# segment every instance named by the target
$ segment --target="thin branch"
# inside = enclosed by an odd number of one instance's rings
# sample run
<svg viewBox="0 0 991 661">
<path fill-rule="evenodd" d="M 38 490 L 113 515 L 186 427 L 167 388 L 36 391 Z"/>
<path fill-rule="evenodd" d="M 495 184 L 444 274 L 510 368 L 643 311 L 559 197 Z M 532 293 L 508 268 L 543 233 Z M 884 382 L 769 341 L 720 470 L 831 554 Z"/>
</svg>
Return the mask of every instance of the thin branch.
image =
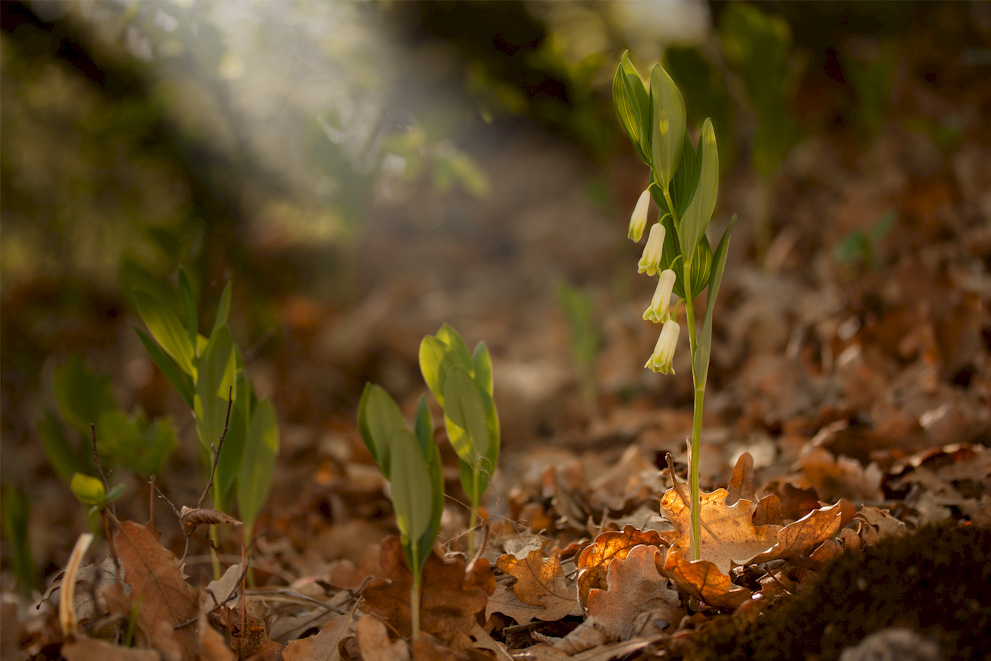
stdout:
<svg viewBox="0 0 991 661">
<path fill-rule="evenodd" d="M 232 406 L 233 386 L 230 387 L 228 401 L 228 406 L 225 421 L 225 426 L 215 450 L 211 442 L 211 450 L 214 450 L 213 462 L 208 482 L 197 504 L 197 510 L 202 508 L 209 492 L 212 488 L 214 481 L 215 474 L 223 442 L 228 432 L 230 415 Z"/>
</svg>

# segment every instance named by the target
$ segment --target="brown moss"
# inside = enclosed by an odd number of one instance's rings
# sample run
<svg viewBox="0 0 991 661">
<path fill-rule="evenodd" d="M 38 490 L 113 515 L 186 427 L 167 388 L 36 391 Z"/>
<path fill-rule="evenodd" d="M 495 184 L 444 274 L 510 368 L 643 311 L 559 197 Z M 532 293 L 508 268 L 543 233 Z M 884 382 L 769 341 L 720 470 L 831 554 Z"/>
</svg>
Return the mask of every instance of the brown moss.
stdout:
<svg viewBox="0 0 991 661">
<path fill-rule="evenodd" d="M 695 661 L 767 660 L 784 659 L 837 659 L 843 649 L 856 644 L 869 634 L 893 626 L 911 628 L 937 640 L 945 659 L 988 659 L 991 652 L 991 528 L 935 526 L 924 528 L 906 537 L 886 539 L 860 553 L 846 553 L 825 567 L 815 581 L 792 597 L 782 598 L 754 617 L 729 617 L 711 624 L 686 651 L 685 658 Z"/>
</svg>

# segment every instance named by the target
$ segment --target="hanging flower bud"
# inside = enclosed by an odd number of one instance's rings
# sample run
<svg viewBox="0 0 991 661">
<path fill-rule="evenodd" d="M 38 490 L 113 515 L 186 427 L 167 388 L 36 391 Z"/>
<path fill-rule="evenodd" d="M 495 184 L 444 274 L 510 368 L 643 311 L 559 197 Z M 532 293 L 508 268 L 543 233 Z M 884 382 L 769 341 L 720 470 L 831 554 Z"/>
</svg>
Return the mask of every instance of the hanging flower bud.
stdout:
<svg viewBox="0 0 991 661">
<path fill-rule="evenodd" d="M 672 293 L 676 278 L 675 272 L 670 269 L 666 269 L 660 274 L 655 292 L 652 299 L 651 304 L 643 314 L 643 319 L 656 323 L 663 323 L 670 319 L 669 308 Z"/>
<path fill-rule="evenodd" d="M 650 198 L 649 190 L 644 190 L 641 194 L 631 216 L 628 233 L 628 238 L 638 243 L 641 238 L 646 225 Z"/>
<path fill-rule="evenodd" d="M 638 265 L 638 272 L 642 273 L 646 272 L 649 275 L 656 276 L 660 271 L 660 263 L 662 256 L 664 239 L 666 231 L 661 223 L 657 223 L 651 226 L 646 245 Z"/>
<path fill-rule="evenodd" d="M 665 321 L 652 355 L 644 367 L 663 374 L 674 374 L 673 363 L 673 358 L 680 331 L 680 325 L 675 321 L 670 319 Z"/>
</svg>

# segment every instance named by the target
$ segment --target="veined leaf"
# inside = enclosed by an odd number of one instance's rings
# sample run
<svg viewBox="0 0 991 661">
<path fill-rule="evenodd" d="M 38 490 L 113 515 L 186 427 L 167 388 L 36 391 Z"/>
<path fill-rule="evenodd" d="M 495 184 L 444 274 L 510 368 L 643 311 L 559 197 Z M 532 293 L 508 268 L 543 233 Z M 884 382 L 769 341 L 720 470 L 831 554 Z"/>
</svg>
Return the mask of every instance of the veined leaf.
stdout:
<svg viewBox="0 0 991 661">
<path fill-rule="evenodd" d="M 482 392 L 470 375 L 462 366 L 456 364 L 449 372 L 445 386 L 445 419 L 452 444 L 458 455 L 476 469 L 480 468 L 480 460 L 488 452 L 490 439 L 485 403 L 482 396 Z M 451 434 L 452 425 L 457 427 L 462 434 Z M 458 436 L 456 442 L 454 436 Z"/>
<path fill-rule="evenodd" d="M 613 80 L 613 99 L 622 123 L 638 154 L 645 164 L 650 165 L 650 107 L 647 92 L 637 71 L 630 61 L 626 50 L 623 55 Z"/>
<path fill-rule="evenodd" d="M 359 430 L 365 444 L 385 478 L 391 481 L 391 448 L 399 431 L 406 428 L 406 421 L 397 404 L 385 389 L 375 384 L 367 383 L 361 397 L 358 416 Z"/>
<path fill-rule="evenodd" d="M 241 460 L 241 468 L 237 483 L 238 505 L 241 516 L 248 526 L 252 525 L 268 496 L 274 465 L 279 449 L 278 424 L 273 405 L 268 398 L 261 400 L 252 415 Z"/>
<path fill-rule="evenodd" d="M 474 367 L 474 379 L 477 385 L 491 397 L 493 394 L 493 378 L 491 357 L 487 348 L 484 342 L 479 342 L 472 355 L 472 360 Z"/>
<path fill-rule="evenodd" d="M 694 255 L 695 250 L 709 223 L 715 206 L 718 189 L 718 153 L 711 121 L 707 119 L 703 126 L 699 141 L 698 153 L 701 159 L 701 171 L 698 183 L 691 200 L 681 220 L 681 229 L 679 236 L 683 255 Z"/>
<path fill-rule="evenodd" d="M 676 275 L 676 280 L 673 290 L 674 294 L 686 301 L 683 263 L 680 257 L 679 235 L 669 214 L 662 221 L 666 231 L 666 236 L 661 263 L 662 269 L 673 269 Z M 707 237 L 703 235 L 696 248 L 691 269 L 691 288 L 693 301 L 706 289 L 710 276 L 710 268 L 712 256 L 711 249 Z"/>
<path fill-rule="evenodd" d="M 430 528 L 434 512 L 433 497 L 434 490 L 429 478 L 430 472 L 427 461 L 421 453 L 415 435 L 407 428 L 403 427 L 396 433 L 391 450 L 393 459 L 393 474 L 390 479 L 391 487 L 391 495 L 399 529 L 414 544 L 418 542 Z"/>
<path fill-rule="evenodd" d="M 172 310 L 144 291 L 136 290 L 133 295 L 139 314 L 146 325 L 150 333 L 166 353 L 170 355 L 184 372 L 196 378 L 196 368 L 194 364 L 195 348 L 186 329 Z"/>
<path fill-rule="evenodd" d="M 652 110 L 651 141 L 651 163 L 654 179 L 663 189 L 668 187 L 680 163 L 685 131 L 686 113 L 683 99 L 676 85 L 663 68 L 658 64 L 652 69 L 650 85 L 650 101 Z"/>
<path fill-rule="evenodd" d="M 254 409 L 252 403 L 253 393 L 244 373 L 237 373 L 236 385 L 233 391 L 233 402 L 228 430 L 218 458 L 214 492 L 214 506 L 221 511 L 229 510 L 235 493 L 234 488 L 238 482 L 242 464 L 242 458 L 247 439 L 249 425 Z M 217 401 L 221 401 L 226 410 L 226 397 Z"/>
<path fill-rule="evenodd" d="M 194 389 L 192 376 L 180 370 L 174 360 L 163 351 L 160 346 L 142 331 L 135 327 L 134 329 L 143 345 L 154 363 L 177 391 L 191 410 L 194 408 Z"/>
<path fill-rule="evenodd" d="M 444 324 L 437 332 L 436 337 L 445 344 L 453 351 L 457 358 L 459 363 L 471 374 L 473 370 L 472 356 L 466 344 L 457 331 L 447 324 Z"/>
<path fill-rule="evenodd" d="M 695 358 L 695 372 L 699 377 L 698 387 L 705 388 L 711 346 L 713 310 L 723 274 L 730 242 L 731 233 L 738 217 L 734 214 L 721 239 L 716 251 L 710 281 L 708 287 L 709 292 L 706 307 L 706 313 L 699 338 L 698 349 Z"/>
</svg>

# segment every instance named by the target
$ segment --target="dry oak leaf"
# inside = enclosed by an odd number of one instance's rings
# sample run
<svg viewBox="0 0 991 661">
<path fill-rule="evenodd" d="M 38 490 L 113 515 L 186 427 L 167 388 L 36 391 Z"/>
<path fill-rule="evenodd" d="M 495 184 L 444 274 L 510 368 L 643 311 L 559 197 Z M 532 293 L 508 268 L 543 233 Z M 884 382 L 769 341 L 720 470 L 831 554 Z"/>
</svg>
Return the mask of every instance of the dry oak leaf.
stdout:
<svg viewBox="0 0 991 661">
<path fill-rule="evenodd" d="M 764 515 L 767 523 L 782 523 L 785 519 L 797 520 L 820 507 L 819 495 L 814 488 L 802 489 L 786 482 L 772 481 L 763 490 L 764 496 L 758 504 L 758 510 L 755 514 L 755 522 L 761 514 L 762 504 L 769 512 Z M 777 508 L 773 516 L 770 512 L 770 502 Z M 780 520 L 772 520 L 776 514 Z M 768 500 L 768 504 L 763 503 Z M 775 499 L 771 500 L 772 495 Z"/>
<path fill-rule="evenodd" d="M 508 581 L 497 581 L 496 589 L 490 597 L 486 606 L 485 615 L 486 621 L 494 613 L 501 613 L 513 619 L 519 624 L 526 624 L 530 622 L 540 613 L 544 611 L 543 606 L 527 604 L 521 601 L 514 591 Z"/>
<path fill-rule="evenodd" d="M 668 551 L 663 568 L 664 574 L 672 579 L 681 590 L 703 601 L 711 606 L 721 608 L 734 609 L 751 598 L 751 592 L 745 588 L 733 584 L 727 574 L 722 573 L 714 563 L 706 560 L 691 561 L 672 549 Z"/>
<path fill-rule="evenodd" d="M 200 644 L 201 658 L 213 661 L 236 661 L 237 657 L 227 644 L 224 636 L 209 625 L 208 619 L 206 613 L 201 613 L 199 617 L 199 640 Z"/>
<path fill-rule="evenodd" d="M 409 649 L 403 640 L 390 641 L 386 625 L 374 615 L 366 614 L 358 619 L 356 630 L 357 639 L 362 661 L 408 661 L 410 657 Z"/>
<path fill-rule="evenodd" d="M 753 516 L 756 506 L 752 501 L 742 499 L 732 506 L 724 504 L 728 494 L 727 489 L 719 489 L 711 493 L 701 492 L 701 560 L 711 561 L 722 574 L 727 574 L 734 564 L 745 564 L 753 557 L 776 545 L 778 532 L 782 527 L 775 525 L 753 526 Z M 672 523 L 679 534 L 677 541 L 671 546 L 671 551 L 685 557 L 689 557 L 690 539 L 690 515 L 688 503 L 683 500 L 676 489 L 669 489 L 661 500 L 661 511 Z"/>
<path fill-rule="evenodd" d="M 753 456 L 748 452 L 743 452 L 739 457 L 732 472 L 731 478 L 727 486 L 728 495 L 726 501 L 727 505 L 732 505 L 741 499 L 756 501 L 754 466 Z"/>
<path fill-rule="evenodd" d="M 758 563 L 776 559 L 786 559 L 801 555 L 809 551 L 822 542 L 835 536 L 842 526 L 842 508 L 840 502 L 831 506 L 815 510 L 799 520 L 787 525 L 778 532 L 777 541 L 771 548 L 750 559 L 749 563 Z"/>
<path fill-rule="evenodd" d="M 351 635 L 351 627 L 353 620 L 352 615 L 335 615 L 322 626 L 317 634 L 292 641 L 286 646 L 282 653 L 282 661 L 340 661 L 341 657 L 339 645 L 344 639 Z"/>
<path fill-rule="evenodd" d="M 198 658 L 199 643 L 196 622 L 199 613 L 197 592 L 183 580 L 175 555 L 160 544 L 156 533 L 144 526 L 130 521 L 118 522 L 118 531 L 113 538 L 127 582 L 132 588 L 131 597 L 140 605 L 136 622 L 152 647 L 165 651 L 179 648 L 183 659 L 194 660 Z M 176 629 L 176 625 L 192 622 Z"/>
<path fill-rule="evenodd" d="M 545 560 L 540 550 L 532 550 L 523 561 L 508 553 L 497 559 L 497 568 L 515 578 L 516 582 L 512 587 L 514 593 L 523 603 L 540 607 L 532 616 L 543 621 L 556 621 L 570 615 L 580 616 L 582 612 L 574 585 L 567 580 L 561 567 L 561 561 L 557 555 L 553 555 Z"/>
<path fill-rule="evenodd" d="M 495 580 L 488 561 L 484 558 L 478 559 L 467 574 L 465 559 L 458 557 L 446 562 L 434 550 L 423 567 L 420 620 L 422 630 L 435 636 L 445 644 L 450 644 L 458 633 L 472 630 L 478 614 L 484 611 L 489 595 L 495 591 Z M 382 574 L 371 580 L 362 592 L 367 610 L 375 614 L 406 637 L 411 635 L 409 598 L 412 585 L 412 576 L 405 563 L 400 540 L 394 536 L 389 536 L 382 542 L 381 553 Z"/>
<path fill-rule="evenodd" d="M 677 592 L 668 587 L 668 579 L 660 575 L 657 568 L 661 551 L 655 546 L 640 545 L 631 549 L 625 558 L 618 558 L 609 564 L 607 572 L 608 590 L 594 589 L 590 591 L 587 604 L 588 613 L 598 624 L 616 639 L 628 640 L 635 636 L 656 634 L 658 630 L 678 622 L 683 614 L 680 608 L 680 598 Z M 655 625 L 663 620 L 662 626 Z"/>
<path fill-rule="evenodd" d="M 577 581 L 579 599 L 582 605 L 586 605 L 589 592 L 592 588 L 607 589 L 607 572 L 609 564 L 617 558 L 625 558 L 632 549 L 638 545 L 659 546 L 670 544 L 656 530 L 640 530 L 628 525 L 621 531 L 612 531 L 601 533 L 581 552 L 576 563 L 579 571 Z"/>
<path fill-rule="evenodd" d="M 815 487 L 821 498 L 832 500 L 842 498 L 848 498 L 854 501 L 878 501 L 884 498 L 881 489 L 882 474 L 876 463 L 872 463 L 865 468 L 858 461 L 842 456 L 837 457 L 824 448 L 809 445 L 801 454 L 797 462 L 805 485 Z"/>
</svg>

